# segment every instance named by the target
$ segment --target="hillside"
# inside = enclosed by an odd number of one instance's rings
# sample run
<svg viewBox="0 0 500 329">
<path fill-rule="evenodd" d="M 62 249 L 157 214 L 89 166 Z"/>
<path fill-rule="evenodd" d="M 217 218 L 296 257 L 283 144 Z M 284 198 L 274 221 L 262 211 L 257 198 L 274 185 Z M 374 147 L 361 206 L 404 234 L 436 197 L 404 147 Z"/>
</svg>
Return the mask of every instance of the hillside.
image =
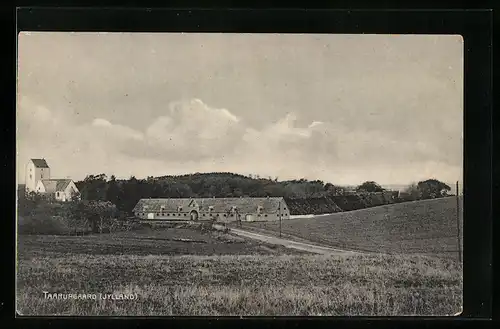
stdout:
<svg viewBox="0 0 500 329">
<path fill-rule="evenodd" d="M 145 179 L 137 179 L 133 177 L 127 180 L 118 180 L 114 176 L 108 177 L 104 174 L 87 176 L 83 181 L 75 182 L 84 200 L 98 200 L 109 201 L 116 205 L 120 211 L 130 212 L 141 198 L 198 198 L 215 197 L 219 198 L 230 197 L 234 198 L 243 197 L 284 197 L 293 215 L 333 213 L 343 211 L 349 211 L 398 202 L 414 200 L 414 196 L 402 197 L 398 192 L 388 191 L 373 193 L 354 193 L 351 188 L 339 186 L 318 180 L 311 181 L 304 179 L 280 181 L 276 178 L 263 178 L 256 176 L 246 176 L 230 173 L 198 173 L 176 176 L 149 177 Z"/>
<path fill-rule="evenodd" d="M 417 253 L 441 256 L 458 257 L 456 213 L 456 197 L 451 197 L 432 200 L 426 200 L 388 205 L 340 213 L 308 219 L 293 219 L 282 222 L 282 233 L 309 240 L 317 243 L 340 248 L 387 253 Z M 244 223 L 243 228 L 262 230 L 278 235 L 279 229 L 279 222 L 263 222 L 261 223 Z M 460 221 L 463 222 L 462 209 L 460 213 Z M 460 209 L 463 203 L 461 198 Z"/>
</svg>

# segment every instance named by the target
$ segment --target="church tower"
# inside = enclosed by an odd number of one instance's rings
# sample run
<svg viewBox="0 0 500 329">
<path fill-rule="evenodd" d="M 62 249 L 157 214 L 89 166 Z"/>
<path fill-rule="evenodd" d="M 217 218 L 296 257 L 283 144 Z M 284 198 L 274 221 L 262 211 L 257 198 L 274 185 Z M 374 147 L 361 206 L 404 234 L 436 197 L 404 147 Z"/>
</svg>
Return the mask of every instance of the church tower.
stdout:
<svg viewBox="0 0 500 329">
<path fill-rule="evenodd" d="M 37 183 L 41 180 L 50 179 L 50 169 L 45 159 L 30 159 L 26 167 L 26 176 L 25 180 L 26 188 L 26 192 L 28 193 L 35 191 Z"/>
</svg>

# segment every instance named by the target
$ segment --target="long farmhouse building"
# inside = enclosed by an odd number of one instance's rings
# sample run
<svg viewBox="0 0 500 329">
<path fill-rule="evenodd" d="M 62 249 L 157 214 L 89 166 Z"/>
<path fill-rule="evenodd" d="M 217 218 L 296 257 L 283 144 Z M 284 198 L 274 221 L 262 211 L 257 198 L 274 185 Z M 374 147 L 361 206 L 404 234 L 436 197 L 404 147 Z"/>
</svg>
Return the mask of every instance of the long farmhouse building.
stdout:
<svg viewBox="0 0 500 329">
<path fill-rule="evenodd" d="M 134 208 L 133 212 L 136 217 L 142 220 L 209 220 L 225 222 L 236 221 L 273 221 L 281 219 L 284 220 L 290 218 L 290 212 L 285 200 L 281 197 L 253 198 L 245 198 L 189 198 L 141 199 Z"/>
</svg>

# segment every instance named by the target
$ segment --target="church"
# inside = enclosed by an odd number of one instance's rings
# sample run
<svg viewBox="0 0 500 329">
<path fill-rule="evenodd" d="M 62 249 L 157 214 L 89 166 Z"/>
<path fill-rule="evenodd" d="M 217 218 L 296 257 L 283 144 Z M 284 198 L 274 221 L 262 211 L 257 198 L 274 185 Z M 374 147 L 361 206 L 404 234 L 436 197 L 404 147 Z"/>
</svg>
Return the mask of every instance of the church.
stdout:
<svg viewBox="0 0 500 329">
<path fill-rule="evenodd" d="M 61 201 L 63 202 L 71 200 L 74 195 L 78 195 L 79 191 L 72 179 L 57 179 L 51 178 L 50 168 L 45 159 L 30 159 L 26 167 L 25 189 L 27 193 L 35 192 L 36 193 L 53 196 L 55 200 Z"/>
</svg>

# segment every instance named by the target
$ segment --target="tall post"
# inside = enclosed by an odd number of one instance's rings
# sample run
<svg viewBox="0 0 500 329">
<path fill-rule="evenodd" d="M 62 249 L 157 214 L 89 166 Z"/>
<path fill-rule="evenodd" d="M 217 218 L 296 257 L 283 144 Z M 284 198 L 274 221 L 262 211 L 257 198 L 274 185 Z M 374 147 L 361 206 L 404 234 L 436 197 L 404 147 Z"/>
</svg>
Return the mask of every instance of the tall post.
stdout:
<svg viewBox="0 0 500 329">
<path fill-rule="evenodd" d="M 457 224 L 457 241 L 458 245 L 459 261 L 461 264 L 462 260 L 461 243 L 461 239 L 460 220 L 460 212 L 459 193 L 459 183 L 457 180 L 456 185 L 456 194 L 457 210 L 456 214 Z"/>
<path fill-rule="evenodd" d="M 278 215 L 279 213 L 279 236 L 281 239 L 282 235 L 282 228 L 281 211 L 281 200 L 279 203 Z"/>
</svg>

